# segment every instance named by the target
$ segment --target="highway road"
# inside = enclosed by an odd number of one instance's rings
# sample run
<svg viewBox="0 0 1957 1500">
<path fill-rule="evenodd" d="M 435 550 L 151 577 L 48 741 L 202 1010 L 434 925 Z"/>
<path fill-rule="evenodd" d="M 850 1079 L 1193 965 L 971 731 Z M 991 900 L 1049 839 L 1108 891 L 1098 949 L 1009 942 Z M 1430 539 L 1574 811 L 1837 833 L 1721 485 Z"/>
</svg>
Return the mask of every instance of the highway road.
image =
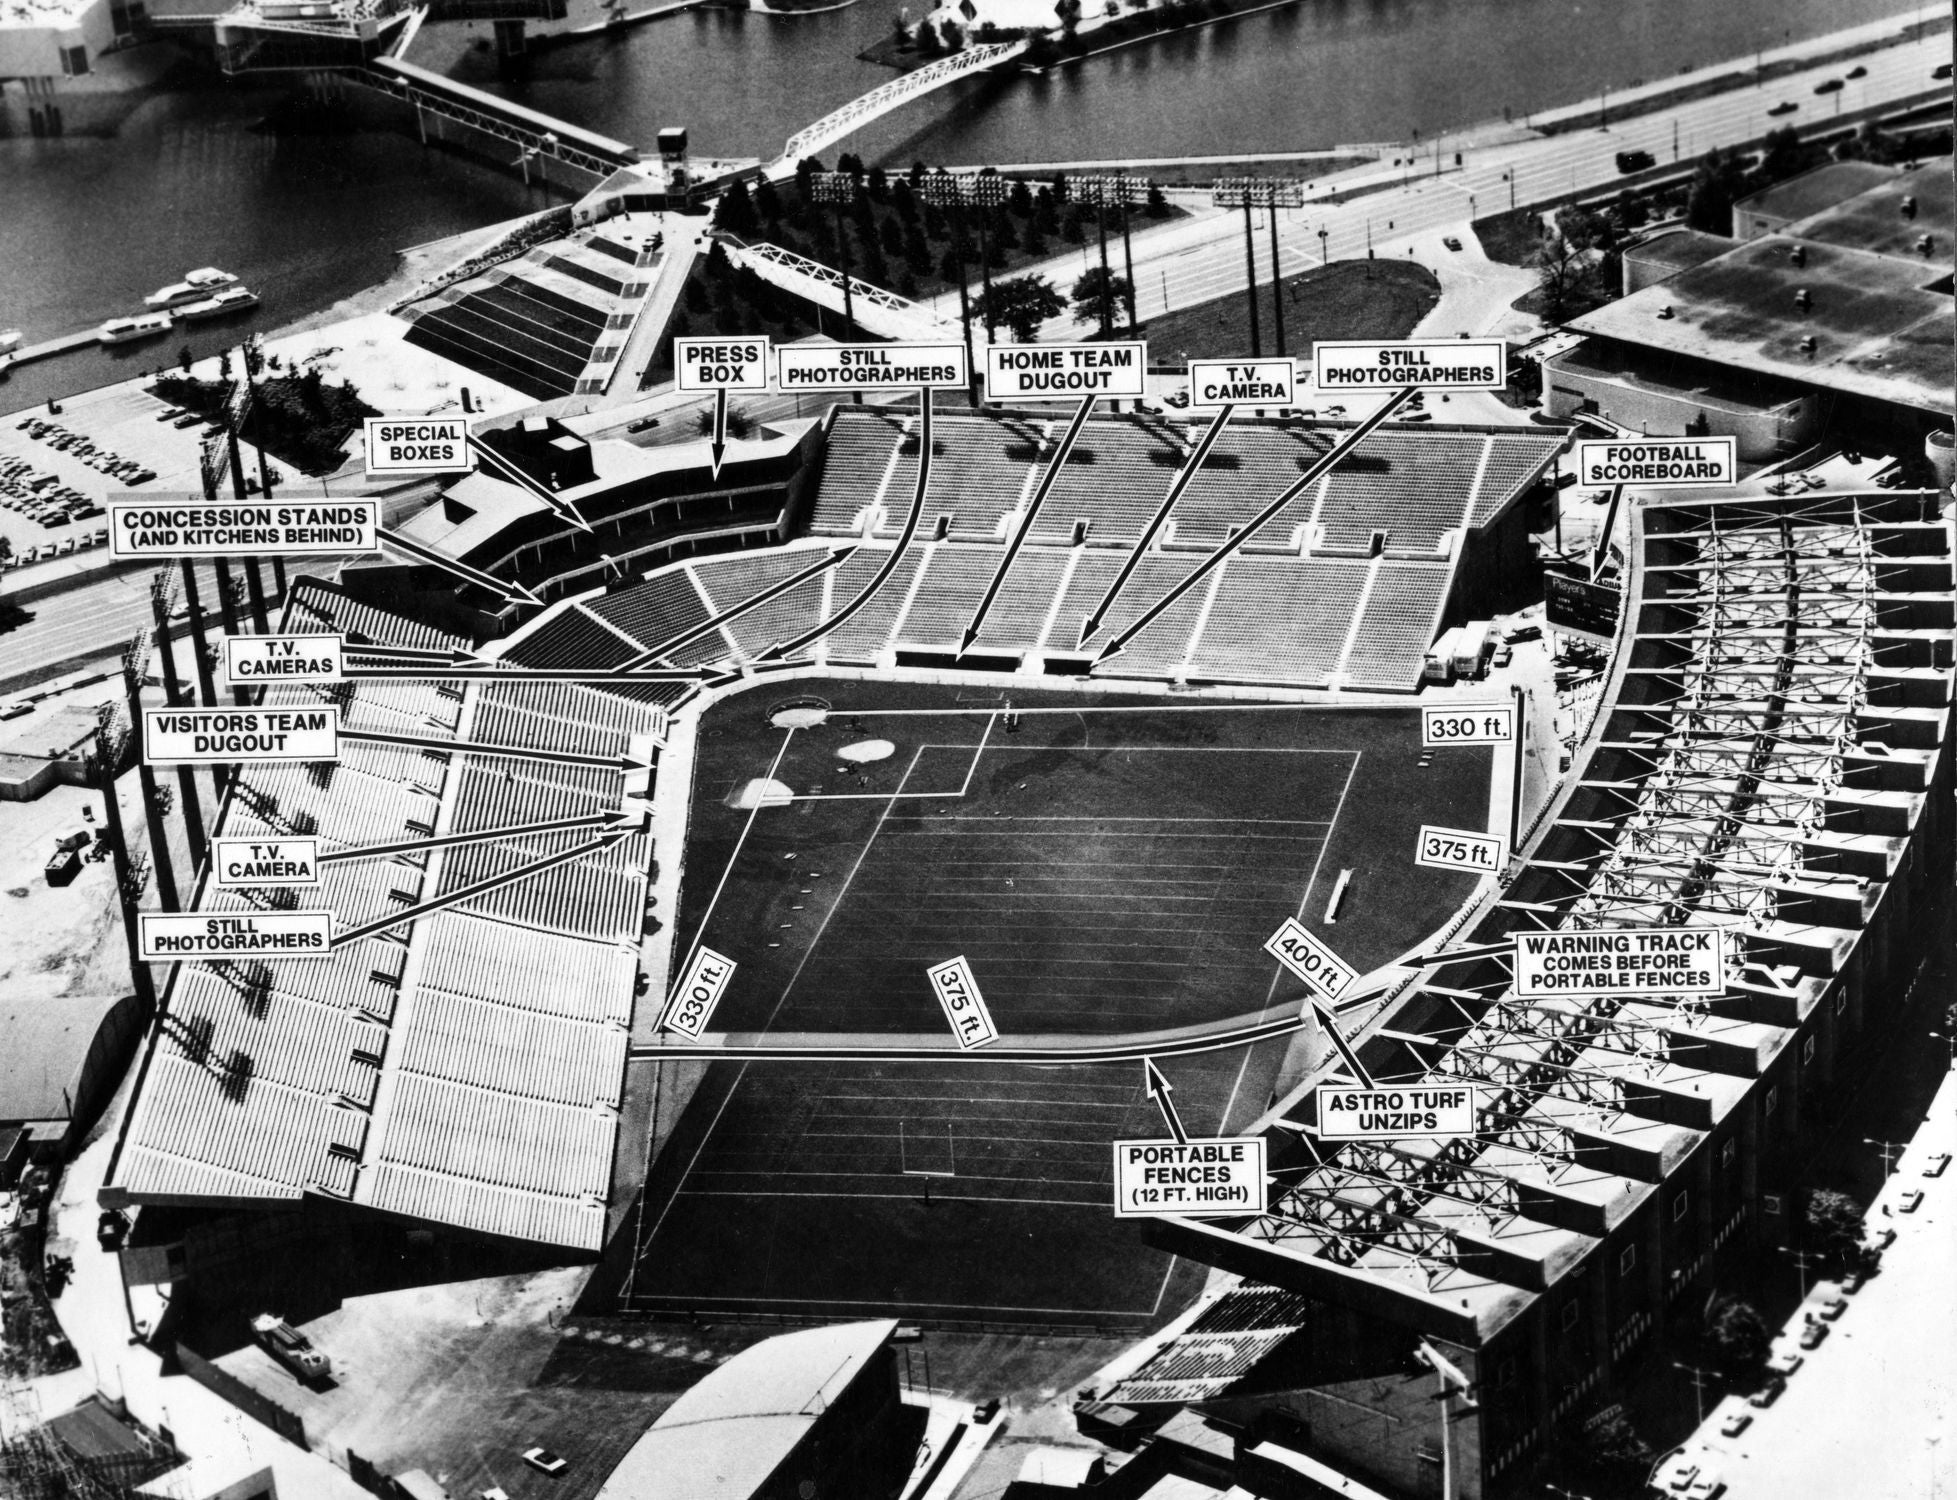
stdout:
<svg viewBox="0 0 1957 1500">
<path fill-rule="evenodd" d="M 1817 125 L 1844 114 L 1932 96 L 1951 87 L 1932 78 L 1934 68 L 1950 60 L 1951 34 L 1940 31 L 1920 40 L 1905 40 L 1847 63 L 1814 64 L 1787 76 L 1595 127 L 1493 145 L 1463 145 L 1461 168 L 1453 165 L 1454 147 L 1443 144 L 1439 176 L 1431 166 L 1369 171 L 1318 186 L 1319 200 L 1284 212 L 1279 225 L 1281 269 L 1288 276 L 1330 259 L 1358 258 L 1370 247 L 1381 257 L 1402 257 L 1419 248 L 1425 261 L 1442 254 L 1440 235 L 1462 232 L 1473 217 L 1608 187 L 1620 180 L 1615 158 L 1620 151 L 1649 151 L 1660 165 L 1687 163 L 1711 149 L 1754 142 L 1779 125 Z M 1138 315 L 1144 322 L 1163 312 L 1242 292 L 1245 272 L 1242 215 L 1235 212 L 1180 221 L 1134 235 Z M 1083 269 L 1082 252 L 1073 251 L 1035 268 L 1065 290 Z M 1834 95 L 1816 96 L 1813 87 L 1860 64 L 1868 72 Z M 1255 235 L 1260 281 L 1270 278 L 1267 221 L 1260 211 Z M 1081 329 L 1063 315 L 1042 328 L 1043 341 L 1078 339 Z M 934 313 L 956 319 L 956 295 L 947 293 L 929 304 Z M 1323 201 L 1329 192 L 1351 193 L 1356 186 L 1373 189 L 1342 205 Z M 1775 118 L 1769 110 L 1793 102 L 1795 111 Z"/>
<path fill-rule="evenodd" d="M 0 592 L 0 686 L 0 691 L 13 692 L 59 664 L 79 664 L 94 656 L 114 657 L 137 632 L 153 624 L 149 570 L 102 576 L 93 582 L 16 607 Z M 199 596 L 215 621 L 217 591 L 210 565 L 199 567 Z M 181 672 L 189 673 L 192 664 L 186 654 L 178 660 Z M 268 568 L 263 571 L 268 591 L 272 585 Z M 242 569 L 233 571 L 234 583 L 242 578 Z"/>
</svg>

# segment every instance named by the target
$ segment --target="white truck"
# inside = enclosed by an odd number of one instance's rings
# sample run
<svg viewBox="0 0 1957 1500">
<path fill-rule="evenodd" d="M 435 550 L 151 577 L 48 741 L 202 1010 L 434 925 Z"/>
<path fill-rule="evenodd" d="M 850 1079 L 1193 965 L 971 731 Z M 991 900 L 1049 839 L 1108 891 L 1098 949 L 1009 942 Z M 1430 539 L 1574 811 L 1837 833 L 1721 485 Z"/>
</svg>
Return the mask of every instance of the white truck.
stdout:
<svg viewBox="0 0 1957 1500">
<path fill-rule="evenodd" d="M 254 1316 L 251 1327 L 257 1340 L 266 1351 L 303 1381 L 323 1380 L 331 1375 L 331 1363 L 328 1357 L 313 1346 L 305 1336 L 280 1317 L 269 1313 Z"/>
</svg>

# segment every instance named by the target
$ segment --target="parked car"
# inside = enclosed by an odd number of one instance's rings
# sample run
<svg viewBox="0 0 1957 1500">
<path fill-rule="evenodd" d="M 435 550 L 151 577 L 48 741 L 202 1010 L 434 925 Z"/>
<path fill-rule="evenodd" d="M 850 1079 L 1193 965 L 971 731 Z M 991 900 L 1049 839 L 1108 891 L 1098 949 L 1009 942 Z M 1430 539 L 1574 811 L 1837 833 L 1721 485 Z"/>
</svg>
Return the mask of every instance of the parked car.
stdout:
<svg viewBox="0 0 1957 1500">
<path fill-rule="evenodd" d="M 1464 249 L 1461 240 L 1454 236 L 1445 236 L 1442 243 L 1448 250 L 1458 252 Z"/>
<path fill-rule="evenodd" d="M 1752 1424 L 1753 1418 L 1751 1413 L 1741 1411 L 1728 1415 L 1721 1424 L 1719 1430 L 1722 1436 L 1732 1438 L 1740 1436 Z"/>
<path fill-rule="evenodd" d="M 1782 117 L 1794 112 L 1799 108 L 1796 103 L 1789 101 L 1784 101 L 1766 111 L 1770 117 Z"/>
<path fill-rule="evenodd" d="M 1845 85 L 1841 79 L 1828 79 L 1815 86 L 1814 91 L 1815 95 L 1826 95 L 1842 91 Z"/>
<path fill-rule="evenodd" d="M 1641 150 L 1621 151 L 1616 154 L 1616 164 L 1620 174 L 1631 174 L 1649 169 L 1656 164 L 1656 157 L 1650 152 Z"/>
<path fill-rule="evenodd" d="M 542 1473 L 555 1477 L 562 1474 L 568 1466 L 567 1460 L 544 1447 L 538 1446 L 526 1450 L 521 1454 L 523 1462 Z"/>
</svg>

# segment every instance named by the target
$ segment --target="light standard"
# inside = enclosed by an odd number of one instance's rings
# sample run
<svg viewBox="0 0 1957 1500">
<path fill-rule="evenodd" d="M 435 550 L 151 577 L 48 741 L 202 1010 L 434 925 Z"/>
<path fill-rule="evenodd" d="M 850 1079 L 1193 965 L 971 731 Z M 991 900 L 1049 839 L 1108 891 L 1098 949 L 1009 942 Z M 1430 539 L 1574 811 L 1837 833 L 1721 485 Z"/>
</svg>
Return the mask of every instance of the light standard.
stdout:
<svg viewBox="0 0 1957 1500">
<path fill-rule="evenodd" d="M 1957 1032 L 1941 1032 L 1933 1030 L 1927 1033 L 1933 1039 L 1945 1040 L 1948 1045 L 1950 1054 L 1948 1067 L 1957 1068 Z"/>
<path fill-rule="evenodd" d="M 1129 212 L 1139 193 L 1144 195 L 1151 184 L 1148 180 L 1123 174 L 1072 178 L 1074 189 L 1089 192 L 1100 212 L 1111 206 L 1119 209 L 1125 273 L 1127 288 L 1125 295 L 1127 320 L 1131 333 L 1138 325 L 1135 281 L 1130 231 Z M 1101 233 L 1101 247 L 1103 274 L 1103 323 L 1108 325 L 1110 318 L 1106 295 L 1108 272 L 1106 253 L 1105 222 L 1103 218 Z"/>
<path fill-rule="evenodd" d="M 1328 242 L 1329 230 L 1321 226 L 1317 232 L 1321 242 L 1321 265 L 1329 265 L 1329 247 Z"/>
<path fill-rule="evenodd" d="M 990 276 L 989 230 L 992 212 L 1005 201 L 1009 193 L 1009 185 L 994 171 L 989 169 L 964 181 L 963 186 L 969 203 L 978 210 L 981 275 L 983 294 L 982 306 L 986 324 L 988 342 L 993 341 L 995 329 L 994 301 Z"/>
<path fill-rule="evenodd" d="M 975 409 L 978 404 L 978 373 L 972 357 L 972 318 L 965 265 L 967 257 L 964 214 L 965 197 L 963 184 L 959 178 L 940 171 L 920 178 L 917 191 L 927 204 L 951 210 L 954 246 L 952 254 L 957 266 L 961 325 L 969 378 L 968 401 Z"/>
<path fill-rule="evenodd" d="M 833 205 L 839 255 L 844 307 L 844 341 L 851 341 L 855 336 L 848 231 L 844 213 L 845 207 L 853 207 L 857 201 L 860 186 L 855 176 L 846 172 L 814 172 L 810 176 L 810 192 L 815 202 Z"/>
<path fill-rule="evenodd" d="M 1212 187 L 1213 202 L 1220 207 L 1242 207 L 1244 214 L 1251 357 L 1261 355 L 1257 303 L 1252 209 L 1255 205 L 1268 207 L 1270 215 L 1276 353 L 1284 354 L 1282 283 L 1277 230 L 1277 208 L 1282 207 L 1296 208 L 1303 204 L 1304 185 L 1292 178 L 1220 178 Z"/>
</svg>

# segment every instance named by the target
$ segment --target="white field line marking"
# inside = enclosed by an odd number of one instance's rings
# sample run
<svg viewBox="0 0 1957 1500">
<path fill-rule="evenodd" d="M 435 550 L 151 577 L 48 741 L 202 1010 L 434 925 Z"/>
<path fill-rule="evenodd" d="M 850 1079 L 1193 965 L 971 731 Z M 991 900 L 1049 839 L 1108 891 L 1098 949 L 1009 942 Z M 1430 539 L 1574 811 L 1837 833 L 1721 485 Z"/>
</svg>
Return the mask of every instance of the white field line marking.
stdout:
<svg viewBox="0 0 1957 1500">
<path fill-rule="evenodd" d="M 1329 831 L 1313 864 L 1312 871 L 1300 900 L 1295 918 L 1302 923 L 1326 853 L 1329 848 L 1330 836 Z M 1353 751 L 1351 765 L 1333 814 L 1332 824 L 1334 831 L 1364 752 Z M 1288 972 L 1280 965 L 1273 975 L 1268 989 L 1265 1009 L 1268 1010 L 1274 998 L 1278 982 Z"/>
<path fill-rule="evenodd" d="M 750 813 L 707 908 L 703 914 L 685 963 L 676 971 L 683 977 L 703 941 L 711 916 L 736 864 L 761 807 L 757 804 Z M 783 740 L 768 774 L 768 779 L 772 780 L 784 757 L 795 730 L 791 727 L 785 731 Z"/>
</svg>

